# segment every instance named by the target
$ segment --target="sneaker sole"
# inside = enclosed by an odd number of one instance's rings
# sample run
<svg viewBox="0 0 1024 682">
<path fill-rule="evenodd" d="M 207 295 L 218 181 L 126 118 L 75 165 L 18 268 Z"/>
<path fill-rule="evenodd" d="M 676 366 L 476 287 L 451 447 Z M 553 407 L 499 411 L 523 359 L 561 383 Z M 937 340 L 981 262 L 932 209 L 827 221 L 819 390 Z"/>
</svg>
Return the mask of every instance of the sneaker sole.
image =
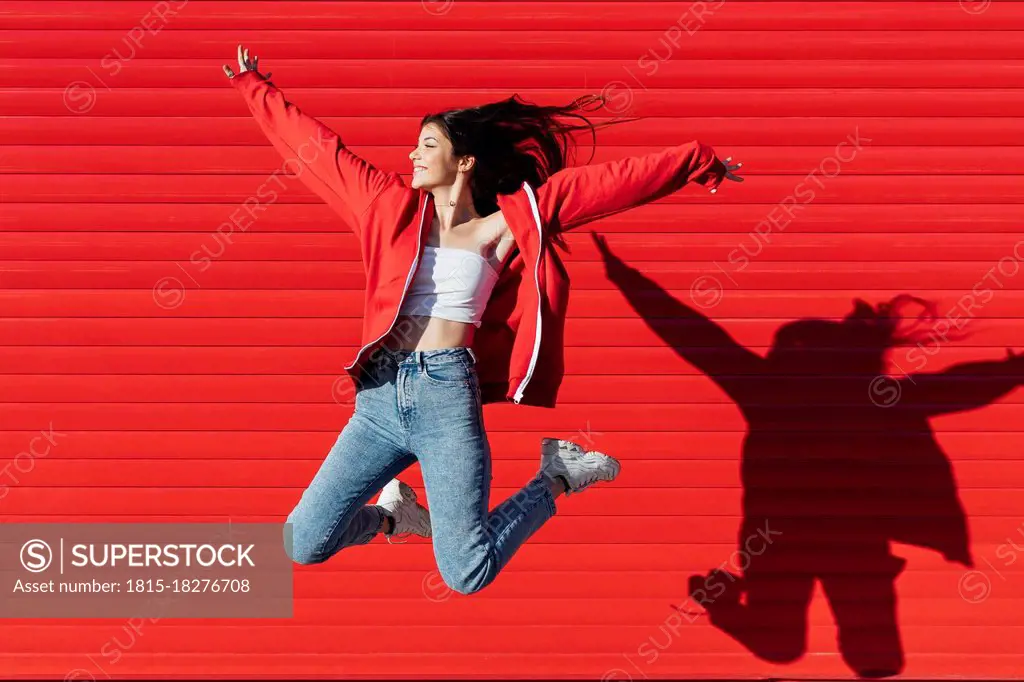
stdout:
<svg viewBox="0 0 1024 682">
<path fill-rule="evenodd" d="M 585 454 L 573 457 L 573 459 L 580 460 L 584 458 L 595 454 L 607 460 L 612 466 L 612 474 L 610 478 L 606 479 L 599 479 L 585 488 L 574 491 L 567 490 L 567 494 L 572 493 L 579 493 L 600 483 L 609 483 L 614 481 L 618 476 L 621 470 L 621 464 L 616 458 L 597 451 L 590 451 Z"/>
</svg>

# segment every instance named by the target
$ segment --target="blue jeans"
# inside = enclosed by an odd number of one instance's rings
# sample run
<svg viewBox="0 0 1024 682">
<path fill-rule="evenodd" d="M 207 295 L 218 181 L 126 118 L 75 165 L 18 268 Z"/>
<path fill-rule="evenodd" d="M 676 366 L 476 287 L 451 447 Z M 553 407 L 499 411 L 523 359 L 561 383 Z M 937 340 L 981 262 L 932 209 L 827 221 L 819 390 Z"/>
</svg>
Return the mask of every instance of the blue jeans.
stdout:
<svg viewBox="0 0 1024 682">
<path fill-rule="evenodd" d="M 292 560 L 302 564 L 321 563 L 345 547 L 368 543 L 379 531 L 383 510 L 366 504 L 392 479 L 418 459 L 420 463 L 431 520 L 434 553 L 442 579 L 453 590 L 467 595 L 488 585 L 513 556 L 517 549 L 557 511 L 546 478 L 538 474 L 524 488 L 489 512 L 491 453 L 483 423 L 481 398 L 474 353 L 466 346 L 422 351 L 378 349 L 365 366 L 356 393 L 354 413 L 285 523 L 285 545 Z"/>
</svg>

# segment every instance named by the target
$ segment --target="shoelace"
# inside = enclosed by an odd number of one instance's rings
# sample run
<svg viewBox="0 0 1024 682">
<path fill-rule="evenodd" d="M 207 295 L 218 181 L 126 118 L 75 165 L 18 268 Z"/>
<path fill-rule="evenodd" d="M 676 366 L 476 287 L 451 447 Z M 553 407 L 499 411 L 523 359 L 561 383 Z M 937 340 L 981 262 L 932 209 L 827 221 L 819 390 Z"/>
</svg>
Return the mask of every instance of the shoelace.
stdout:
<svg viewBox="0 0 1024 682">
<path fill-rule="evenodd" d="M 386 535 L 386 539 L 389 544 L 406 544 L 406 541 L 404 539 L 414 534 L 414 533 L 406 531 L 406 532 L 391 534 L 393 535 Z M 397 530 L 398 522 L 397 517 L 395 523 Z M 393 540 L 393 537 L 403 541 Z"/>
<path fill-rule="evenodd" d="M 392 539 L 395 538 L 404 540 L 412 535 L 417 535 L 419 534 L 409 531 L 399 533 L 394 533 L 390 535 L 385 534 L 386 541 L 390 544 L 406 544 L 406 541 L 399 542 Z M 395 519 L 395 528 L 397 529 L 399 522 L 397 516 Z"/>
<path fill-rule="evenodd" d="M 405 542 L 399 542 L 392 539 L 394 538 L 401 539 L 406 538 L 412 533 L 406 532 L 399 533 L 385 534 L 386 541 L 390 544 L 405 544 Z M 397 514 L 393 517 L 395 530 L 398 528 L 400 523 L 399 514 Z"/>
</svg>

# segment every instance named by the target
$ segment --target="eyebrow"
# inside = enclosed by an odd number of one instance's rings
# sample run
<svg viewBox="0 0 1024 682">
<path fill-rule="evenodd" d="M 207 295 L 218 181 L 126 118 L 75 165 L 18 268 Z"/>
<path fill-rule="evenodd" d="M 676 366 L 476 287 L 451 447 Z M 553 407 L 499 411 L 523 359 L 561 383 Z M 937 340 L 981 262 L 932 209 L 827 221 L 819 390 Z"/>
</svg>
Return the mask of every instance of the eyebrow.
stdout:
<svg viewBox="0 0 1024 682">
<path fill-rule="evenodd" d="M 433 140 L 436 142 L 438 141 L 435 137 L 431 136 L 430 136 L 423 138 L 423 140 L 424 142 L 428 140 Z"/>
</svg>

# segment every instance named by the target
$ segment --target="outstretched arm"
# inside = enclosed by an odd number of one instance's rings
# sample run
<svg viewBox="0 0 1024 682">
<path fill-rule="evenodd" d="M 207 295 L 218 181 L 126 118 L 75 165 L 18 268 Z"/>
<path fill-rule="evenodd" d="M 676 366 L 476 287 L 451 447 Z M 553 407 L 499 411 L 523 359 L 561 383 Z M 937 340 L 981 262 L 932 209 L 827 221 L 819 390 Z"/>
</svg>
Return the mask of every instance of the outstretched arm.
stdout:
<svg viewBox="0 0 1024 682">
<path fill-rule="evenodd" d="M 650 154 L 584 166 L 566 168 L 554 174 L 537 191 L 540 212 L 553 232 L 565 231 L 655 200 L 678 190 L 688 183 L 696 182 L 714 192 L 726 177 L 742 181 L 730 172 L 741 165 L 729 166 L 717 158 L 712 148 L 696 140 L 681 145 L 667 148 Z"/>
<path fill-rule="evenodd" d="M 242 72 L 235 75 L 225 66 L 232 84 L 243 96 L 259 126 L 282 157 L 300 167 L 297 172 L 289 162 L 288 172 L 298 175 L 304 183 L 327 203 L 358 234 L 362 228 L 362 217 L 373 202 L 390 184 L 401 183 L 398 173 L 382 172 L 347 149 L 338 135 L 318 120 L 302 112 L 299 107 L 288 101 L 281 92 L 255 68 L 256 62 L 248 60 L 248 51 L 239 46 L 239 61 Z"/>
<path fill-rule="evenodd" d="M 1007 359 L 999 361 L 982 361 L 959 363 L 940 372 L 909 375 L 900 381 L 900 402 L 911 409 L 920 409 L 930 416 L 934 416 L 979 408 L 992 403 L 1008 394 L 1024 382 L 1024 357 L 1008 351 Z"/>
</svg>

